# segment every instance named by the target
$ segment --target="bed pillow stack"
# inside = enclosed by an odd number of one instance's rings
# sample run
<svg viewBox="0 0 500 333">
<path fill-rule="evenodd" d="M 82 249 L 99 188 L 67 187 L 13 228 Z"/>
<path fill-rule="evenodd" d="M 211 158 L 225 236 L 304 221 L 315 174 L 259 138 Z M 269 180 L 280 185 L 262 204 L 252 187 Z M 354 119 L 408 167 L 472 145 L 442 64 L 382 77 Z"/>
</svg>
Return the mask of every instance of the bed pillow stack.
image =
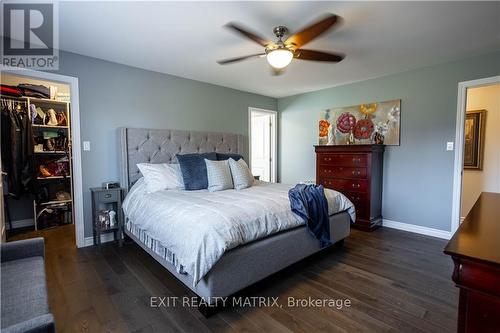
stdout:
<svg viewBox="0 0 500 333">
<path fill-rule="evenodd" d="M 182 177 L 181 170 L 179 164 L 160 164 L 139 163 L 137 166 L 142 174 L 145 182 L 147 191 L 151 193 L 162 190 L 184 189 L 184 185 Z"/>
<path fill-rule="evenodd" d="M 247 164 L 242 158 L 237 161 L 231 158 L 228 160 L 234 186 L 235 189 L 239 190 L 253 186 L 254 178 Z"/>
</svg>

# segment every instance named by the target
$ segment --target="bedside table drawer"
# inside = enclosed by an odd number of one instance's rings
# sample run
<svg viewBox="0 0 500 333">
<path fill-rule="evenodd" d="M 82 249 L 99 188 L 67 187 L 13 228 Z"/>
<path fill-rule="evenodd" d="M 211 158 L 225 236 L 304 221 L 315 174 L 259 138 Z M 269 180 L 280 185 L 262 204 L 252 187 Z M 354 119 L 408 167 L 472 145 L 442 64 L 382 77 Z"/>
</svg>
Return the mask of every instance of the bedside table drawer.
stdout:
<svg viewBox="0 0 500 333">
<path fill-rule="evenodd" d="M 115 202 L 119 201 L 119 191 L 104 191 L 98 193 L 98 201 L 105 203 L 108 202 Z"/>
</svg>

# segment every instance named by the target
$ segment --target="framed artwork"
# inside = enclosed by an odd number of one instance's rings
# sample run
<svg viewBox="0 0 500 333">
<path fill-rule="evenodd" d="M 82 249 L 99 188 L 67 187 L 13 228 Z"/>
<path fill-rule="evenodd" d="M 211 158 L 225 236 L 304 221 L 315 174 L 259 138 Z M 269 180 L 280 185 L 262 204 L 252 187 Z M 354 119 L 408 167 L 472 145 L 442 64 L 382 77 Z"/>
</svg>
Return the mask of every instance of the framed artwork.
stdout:
<svg viewBox="0 0 500 333">
<path fill-rule="evenodd" d="M 472 111 L 467 111 L 466 114 L 464 136 L 464 169 L 471 169 L 482 170 L 483 151 L 484 143 L 484 138 L 486 110 L 476 110 Z"/>
<path fill-rule="evenodd" d="M 319 123 L 319 145 L 371 144 L 400 145 L 400 125 L 401 99 L 357 105 L 345 107 L 336 107 L 321 111 Z"/>
</svg>

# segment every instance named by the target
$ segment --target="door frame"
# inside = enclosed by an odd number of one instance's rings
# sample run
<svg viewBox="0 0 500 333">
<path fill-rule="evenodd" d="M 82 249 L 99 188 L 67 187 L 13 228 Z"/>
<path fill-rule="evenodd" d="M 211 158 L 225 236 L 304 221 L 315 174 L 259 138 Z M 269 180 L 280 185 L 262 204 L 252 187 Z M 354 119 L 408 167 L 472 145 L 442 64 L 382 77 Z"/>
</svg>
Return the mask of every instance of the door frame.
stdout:
<svg viewBox="0 0 500 333">
<path fill-rule="evenodd" d="M 267 113 L 273 117 L 275 126 L 272 127 L 271 140 L 271 173 L 270 178 L 271 182 L 277 182 L 277 144 L 278 122 L 278 112 L 274 110 L 262 109 L 263 108 L 248 107 L 248 132 L 249 140 L 248 144 L 249 158 L 249 167 L 251 171 L 252 158 L 251 153 L 251 146 L 252 142 L 251 138 L 252 128 L 251 129 L 252 121 L 252 112 L 256 112 Z"/>
<path fill-rule="evenodd" d="M 500 83 L 500 76 L 494 76 L 485 78 L 461 82 L 458 83 L 457 113 L 456 124 L 455 147 L 454 165 L 452 210 L 451 219 L 451 232 L 453 235 L 460 225 L 461 212 L 462 196 L 463 168 L 463 158 L 465 122 L 467 95 L 467 89 Z"/>
<path fill-rule="evenodd" d="M 0 72 L 36 79 L 51 81 L 69 85 L 70 87 L 70 104 L 72 141 L 73 175 L 73 188 L 74 196 L 73 201 L 75 216 L 75 231 L 76 247 L 85 247 L 84 225 L 83 190 L 81 146 L 80 125 L 79 92 L 78 78 L 69 76 L 52 73 L 20 68 L 14 68 L 0 65 Z"/>
</svg>

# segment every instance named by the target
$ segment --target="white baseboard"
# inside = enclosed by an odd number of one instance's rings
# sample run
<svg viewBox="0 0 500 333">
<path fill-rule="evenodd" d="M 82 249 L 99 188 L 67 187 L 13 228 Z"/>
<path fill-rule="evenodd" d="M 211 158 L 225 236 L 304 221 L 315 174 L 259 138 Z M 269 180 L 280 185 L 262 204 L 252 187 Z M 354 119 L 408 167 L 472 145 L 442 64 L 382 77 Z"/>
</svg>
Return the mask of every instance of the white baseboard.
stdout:
<svg viewBox="0 0 500 333">
<path fill-rule="evenodd" d="M 104 243 L 109 242 L 114 240 L 114 235 L 111 231 L 110 233 L 106 233 L 101 235 L 101 243 Z M 95 245 L 94 244 L 94 241 L 92 236 L 90 237 L 85 237 L 84 242 L 84 247 L 91 246 Z"/>
<path fill-rule="evenodd" d="M 392 228 L 425 235 L 449 240 L 453 234 L 449 231 L 445 231 L 443 230 L 409 224 L 395 221 L 394 221 L 383 219 L 383 226 L 385 227 Z"/>
<path fill-rule="evenodd" d="M 13 229 L 27 227 L 34 226 L 34 219 L 30 218 L 32 219 L 14 220 L 12 222 L 12 227 Z M 9 224 L 6 220 L 5 222 L 5 226 L 6 230 L 9 230 Z"/>
</svg>

